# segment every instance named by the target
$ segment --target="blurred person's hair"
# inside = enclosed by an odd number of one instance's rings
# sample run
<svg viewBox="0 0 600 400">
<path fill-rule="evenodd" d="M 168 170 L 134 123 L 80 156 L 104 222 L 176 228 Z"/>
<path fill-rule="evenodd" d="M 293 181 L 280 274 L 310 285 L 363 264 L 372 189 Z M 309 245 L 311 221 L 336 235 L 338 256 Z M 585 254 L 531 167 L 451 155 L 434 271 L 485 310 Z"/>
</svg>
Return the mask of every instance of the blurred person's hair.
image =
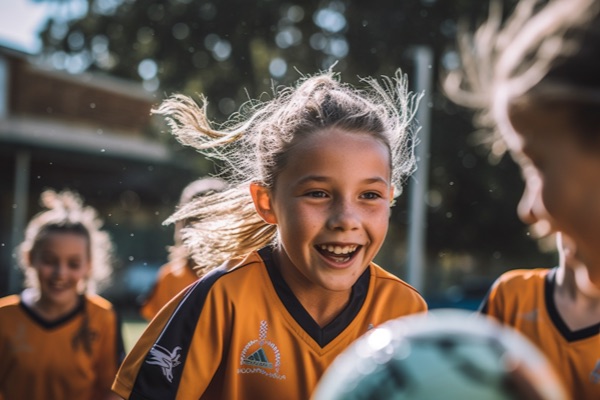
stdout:
<svg viewBox="0 0 600 400">
<path fill-rule="evenodd" d="M 204 196 L 224 190 L 227 186 L 226 180 L 215 177 L 204 177 L 193 181 L 186 185 L 182 191 L 180 197 L 176 211 L 187 204 L 200 197 Z M 196 220 L 192 218 L 170 218 L 169 222 L 175 224 L 174 239 L 174 244 L 168 247 L 169 259 L 171 261 L 182 259 L 191 259 L 191 251 L 182 243 L 181 234 L 181 230 L 187 228 Z M 205 266 L 201 264 L 195 267 L 201 269 Z M 209 259 L 205 261 L 209 264 Z"/>
<path fill-rule="evenodd" d="M 491 157 L 498 159 L 504 154 L 506 147 L 497 129 L 508 122 L 508 106 L 523 102 L 533 102 L 544 105 L 559 105 L 569 107 L 574 125 L 584 140 L 597 140 L 600 122 L 600 0 L 521 0 L 508 18 L 503 18 L 503 11 L 499 1 L 490 2 L 490 9 L 487 21 L 472 34 L 463 25 L 458 34 L 458 43 L 462 66 L 448 73 L 444 80 L 444 88 L 449 98 L 459 104 L 476 110 L 475 124 L 482 129 L 478 135 L 481 140 L 491 146 Z"/>
</svg>

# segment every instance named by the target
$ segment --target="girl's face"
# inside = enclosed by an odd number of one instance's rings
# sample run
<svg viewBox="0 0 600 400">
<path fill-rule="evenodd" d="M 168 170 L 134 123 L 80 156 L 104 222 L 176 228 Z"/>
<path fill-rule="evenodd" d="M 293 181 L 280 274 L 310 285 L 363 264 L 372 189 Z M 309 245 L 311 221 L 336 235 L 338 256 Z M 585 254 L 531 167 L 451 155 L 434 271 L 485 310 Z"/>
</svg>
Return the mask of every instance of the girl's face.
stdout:
<svg viewBox="0 0 600 400">
<path fill-rule="evenodd" d="M 88 248 L 89 244 L 87 238 L 81 234 L 62 232 L 54 232 L 49 234 L 38 246 L 31 258 L 31 266 L 36 270 L 41 294 L 40 301 L 50 305 L 67 308 L 72 306 L 77 300 L 80 284 L 86 277 L 90 270 L 90 261 Z"/>
<path fill-rule="evenodd" d="M 557 231 L 562 231 L 573 238 L 579 245 L 587 243 L 594 246 L 600 236 L 600 155 L 598 149 L 585 145 L 572 123 L 570 111 L 564 107 L 550 106 L 543 107 L 529 104 L 512 108 L 509 114 L 513 130 L 505 133 L 512 136 L 512 140 L 507 140 L 511 153 L 521 167 L 525 183 L 525 190 L 518 208 L 519 215 L 523 221 L 538 228 L 537 233 L 542 236 Z"/>
<path fill-rule="evenodd" d="M 273 191 L 269 194 L 268 215 L 261 214 L 268 222 L 277 224 L 280 239 L 279 260 L 285 276 L 294 276 L 304 285 L 317 286 L 334 291 L 348 291 L 378 252 L 386 236 L 393 192 L 391 181 L 389 149 L 381 142 L 365 133 L 352 133 L 338 129 L 326 129 L 307 136 L 296 144 L 290 152 L 287 164 L 277 178 Z"/>
</svg>

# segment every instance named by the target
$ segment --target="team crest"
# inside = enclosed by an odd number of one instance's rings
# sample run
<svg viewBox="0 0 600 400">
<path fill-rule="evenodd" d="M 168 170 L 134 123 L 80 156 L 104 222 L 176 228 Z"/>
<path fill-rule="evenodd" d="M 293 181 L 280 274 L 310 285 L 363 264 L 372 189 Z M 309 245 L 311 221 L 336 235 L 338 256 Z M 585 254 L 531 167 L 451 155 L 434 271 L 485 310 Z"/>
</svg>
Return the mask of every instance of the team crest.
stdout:
<svg viewBox="0 0 600 400">
<path fill-rule="evenodd" d="M 181 364 L 180 358 L 181 356 L 180 352 L 182 347 L 178 346 L 171 351 L 159 345 L 155 344 L 150 351 L 150 356 L 152 357 L 145 362 L 151 365 L 158 365 L 162 370 L 164 376 L 171 384 L 173 379 L 173 369 Z"/>
<path fill-rule="evenodd" d="M 92 343 L 98 339 L 98 332 L 92 330 L 87 322 L 85 322 L 72 337 L 71 342 L 72 347 L 75 351 L 79 351 L 81 349 L 90 356 L 92 355 Z"/>
<path fill-rule="evenodd" d="M 286 379 L 285 375 L 280 375 L 279 371 L 281 363 L 279 350 L 276 345 L 267 339 L 267 334 L 268 326 L 266 321 L 261 321 L 259 332 L 259 339 L 251 340 L 244 348 L 240 356 L 240 367 L 237 373 L 259 373 L 275 379 Z"/>
</svg>

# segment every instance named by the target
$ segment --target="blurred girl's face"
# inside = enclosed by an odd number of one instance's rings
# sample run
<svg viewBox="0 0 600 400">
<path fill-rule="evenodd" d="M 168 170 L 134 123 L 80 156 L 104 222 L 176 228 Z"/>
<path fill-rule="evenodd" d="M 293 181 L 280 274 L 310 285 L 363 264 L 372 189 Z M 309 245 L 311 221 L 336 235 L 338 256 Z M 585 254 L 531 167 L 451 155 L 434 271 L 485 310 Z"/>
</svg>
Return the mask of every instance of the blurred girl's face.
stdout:
<svg viewBox="0 0 600 400">
<path fill-rule="evenodd" d="M 76 233 L 54 232 L 48 234 L 46 238 L 41 241 L 31 256 L 31 267 L 36 270 L 41 294 L 40 301 L 48 305 L 69 308 L 76 305 L 81 285 L 90 272 L 89 242 L 85 236 Z"/>
<path fill-rule="evenodd" d="M 572 115 L 569 110 L 563 106 L 542 106 L 529 103 L 511 107 L 509 114 L 512 130 L 503 133 L 512 137 L 507 142 L 515 160 L 520 165 L 525 183 L 525 189 L 518 208 L 520 218 L 526 223 L 533 225 L 538 235 L 544 236 L 552 232 L 563 231 L 578 243 L 596 244 L 600 233 L 600 149 L 585 145 L 577 129 L 571 121 Z"/>
</svg>

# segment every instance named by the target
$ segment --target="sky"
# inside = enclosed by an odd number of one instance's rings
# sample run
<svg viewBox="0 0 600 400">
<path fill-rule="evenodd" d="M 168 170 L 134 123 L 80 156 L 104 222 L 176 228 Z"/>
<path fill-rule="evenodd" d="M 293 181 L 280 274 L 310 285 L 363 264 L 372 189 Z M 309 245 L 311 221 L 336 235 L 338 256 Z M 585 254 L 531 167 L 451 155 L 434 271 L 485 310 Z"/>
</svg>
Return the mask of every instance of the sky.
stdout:
<svg viewBox="0 0 600 400">
<path fill-rule="evenodd" d="M 29 53 L 34 53 L 38 51 L 41 45 L 40 41 L 37 37 L 37 32 L 42 28 L 43 24 L 46 20 L 47 13 L 52 6 L 45 2 L 37 3 L 30 0 L 0 0 L 0 45 Z"/>
<path fill-rule="evenodd" d="M 0 0 L 0 45 L 29 53 L 35 53 L 40 49 L 41 43 L 37 36 L 37 34 L 46 21 L 48 13 L 56 9 L 56 3 L 51 2 L 35 2 L 31 0 Z"/>
</svg>

